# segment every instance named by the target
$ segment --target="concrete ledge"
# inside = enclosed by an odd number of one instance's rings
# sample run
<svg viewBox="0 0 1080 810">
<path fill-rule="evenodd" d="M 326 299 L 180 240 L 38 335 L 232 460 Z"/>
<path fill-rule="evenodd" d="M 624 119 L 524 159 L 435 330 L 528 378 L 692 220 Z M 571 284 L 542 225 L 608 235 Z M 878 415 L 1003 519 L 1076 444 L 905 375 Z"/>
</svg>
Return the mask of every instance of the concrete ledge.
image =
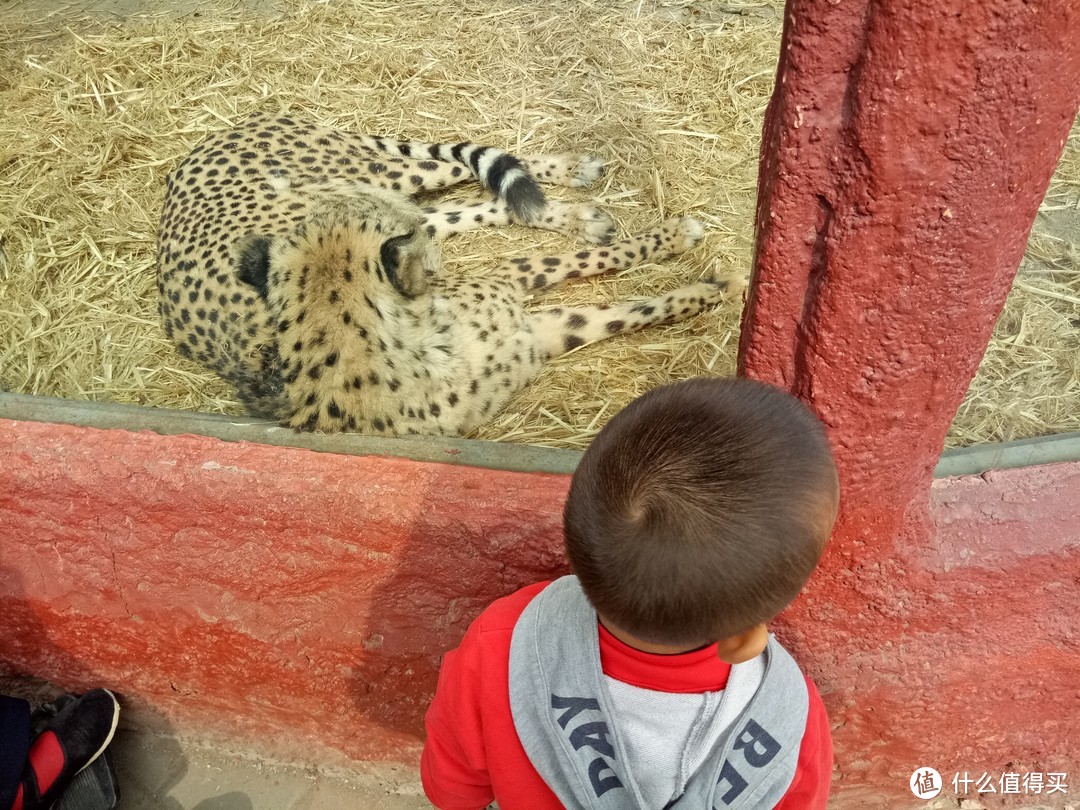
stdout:
<svg viewBox="0 0 1080 810">
<path fill-rule="evenodd" d="M 30 396 L 0 392 L 0 419 L 65 424 L 101 429 L 144 430 L 163 435 L 199 435 L 227 441 L 246 441 L 281 447 L 294 447 L 353 456 L 373 455 L 512 471 L 572 474 L 582 454 L 578 451 L 464 439 L 410 438 L 382 438 L 353 434 L 329 435 L 298 433 L 266 420 L 101 402 Z M 962 475 L 977 475 L 992 469 L 1007 469 L 1051 463 L 1080 460 L 1080 432 L 945 450 L 933 474 L 938 478 Z"/>
<path fill-rule="evenodd" d="M 1080 431 L 1049 436 L 1000 443 L 982 444 L 964 448 L 954 448 L 944 451 L 933 473 L 938 478 L 966 475 L 978 475 L 991 470 L 1012 469 L 1031 466 L 1080 460 Z"/>
<path fill-rule="evenodd" d="M 109 430 L 149 431 L 163 435 L 199 435 L 232 442 L 247 441 L 278 447 L 296 447 L 314 451 L 356 456 L 382 456 L 511 471 L 563 474 L 575 470 L 580 452 L 549 448 L 462 439 L 420 437 L 384 438 L 354 434 L 327 435 L 297 432 L 267 420 L 102 402 L 80 401 L 6 393 L 0 393 L 0 419 L 65 424 Z"/>
</svg>

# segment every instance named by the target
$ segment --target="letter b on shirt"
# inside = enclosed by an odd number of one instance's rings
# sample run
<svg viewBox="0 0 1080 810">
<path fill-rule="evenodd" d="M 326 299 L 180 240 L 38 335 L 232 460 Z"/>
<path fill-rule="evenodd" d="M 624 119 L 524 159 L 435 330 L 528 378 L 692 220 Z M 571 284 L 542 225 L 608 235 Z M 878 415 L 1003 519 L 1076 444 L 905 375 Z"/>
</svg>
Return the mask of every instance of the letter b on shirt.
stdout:
<svg viewBox="0 0 1080 810">
<path fill-rule="evenodd" d="M 753 719 L 749 719 L 734 746 L 734 750 L 742 750 L 748 764 L 755 768 L 762 768 L 771 761 L 781 749 L 780 744 Z"/>
<path fill-rule="evenodd" d="M 728 787 L 721 797 L 722 804 L 729 805 L 747 788 L 749 783 L 747 777 L 750 769 L 762 768 L 772 761 L 781 750 L 781 745 L 753 719 L 749 719 L 733 745 L 733 752 L 741 752 L 748 769 L 744 767 L 742 771 L 728 758 L 723 764 L 717 784 L 722 788 L 725 783 Z"/>
</svg>

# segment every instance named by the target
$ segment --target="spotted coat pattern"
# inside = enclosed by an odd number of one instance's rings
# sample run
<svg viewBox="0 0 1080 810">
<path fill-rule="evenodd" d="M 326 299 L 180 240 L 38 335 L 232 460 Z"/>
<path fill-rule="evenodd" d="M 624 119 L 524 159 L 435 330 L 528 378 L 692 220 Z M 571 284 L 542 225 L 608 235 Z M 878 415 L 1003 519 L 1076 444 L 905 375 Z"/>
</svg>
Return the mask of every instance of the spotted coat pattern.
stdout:
<svg viewBox="0 0 1080 810">
<path fill-rule="evenodd" d="M 546 199 L 536 181 L 567 186 L 585 186 L 601 176 L 602 162 L 580 155 L 514 157 L 499 149 L 471 144 L 424 144 L 347 133 L 294 118 L 257 116 L 204 141 L 169 175 L 159 234 L 158 282 L 163 326 L 183 355 L 200 362 L 233 384 L 249 411 L 301 429 L 382 434 L 463 435 L 496 414 L 549 358 L 604 337 L 692 316 L 722 300 L 724 284 L 698 283 L 643 302 L 527 311 L 525 298 L 566 280 L 629 267 L 644 260 L 659 260 L 692 248 L 703 234 L 700 224 L 689 218 L 674 219 L 645 234 L 610 244 L 615 229 L 609 216 L 595 207 Z M 501 262 L 481 281 L 445 276 L 436 241 L 455 232 L 512 222 L 568 233 L 597 246 L 556 256 L 530 256 Z M 447 187 L 471 178 L 487 188 L 489 197 L 421 207 L 410 198 L 418 192 Z"/>
</svg>

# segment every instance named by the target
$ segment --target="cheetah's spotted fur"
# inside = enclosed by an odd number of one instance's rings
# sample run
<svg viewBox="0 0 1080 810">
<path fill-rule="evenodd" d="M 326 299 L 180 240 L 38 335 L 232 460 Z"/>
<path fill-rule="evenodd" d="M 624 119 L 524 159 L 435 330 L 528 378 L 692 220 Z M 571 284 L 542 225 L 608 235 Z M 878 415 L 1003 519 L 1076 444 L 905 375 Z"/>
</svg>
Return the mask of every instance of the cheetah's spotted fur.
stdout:
<svg viewBox="0 0 1080 810">
<path fill-rule="evenodd" d="M 235 385 L 248 410 L 302 429 L 397 434 L 464 434 L 495 414 L 550 358 L 590 341 L 691 316 L 723 300 L 723 285 L 702 282 L 641 303 L 525 311 L 525 295 L 570 279 L 660 259 L 690 249 L 702 236 L 701 225 L 689 218 L 670 220 L 654 231 L 608 245 L 614 230 L 610 217 L 595 207 L 547 200 L 534 179 L 570 186 L 590 184 L 603 172 L 596 158 L 569 155 L 514 158 L 501 150 L 470 144 L 441 145 L 402 142 L 346 133 L 291 118 L 258 116 L 204 141 L 169 176 L 159 235 L 160 310 L 166 331 L 184 355 L 203 363 Z M 561 231 L 604 246 L 555 256 L 538 256 L 504 261 L 482 282 L 445 277 L 434 240 L 465 230 L 510 222 Z M 452 185 L 472 176 L 496 195 L 491 199 L 419 207 L 407 195 Z"/>
</svg>

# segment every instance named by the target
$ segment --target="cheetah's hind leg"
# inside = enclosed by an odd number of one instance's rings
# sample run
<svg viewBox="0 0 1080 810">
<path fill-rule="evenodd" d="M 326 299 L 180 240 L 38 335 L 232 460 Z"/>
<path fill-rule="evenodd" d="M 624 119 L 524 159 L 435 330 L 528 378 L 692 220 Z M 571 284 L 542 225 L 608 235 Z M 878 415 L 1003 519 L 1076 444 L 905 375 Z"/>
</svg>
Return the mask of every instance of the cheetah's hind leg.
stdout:
<svg viewBox="0 0 1080 810">
<path fill-rule="evenodd" d="M 529 315 L 545 361 L 588 343 L 657 325 L 670 324 L 693 317 L 723 301 L 731 284 L 729 280 L 700 282 L 644 301 L 579 307 L 560 307 L 536 312 Z"/>
<path fill-rule="evenodd" d="M 698 221 L 690 217 L 668 219 L 658 227 L 639 236 L 621 240 L 604 247 L 553 256 L 538 255 L 512 259 L 500 265 L 497 271 L 515 281 L 526 291 L 539 291 L 559 284 L 568 279 L 591 276 L 632 267 L 645 261 L 659 261 L 690 250 L 698 243 L 704 234 L 704 228 Z"/>
<path fill-rule="evenodd" d="M 502 226 L 514 221 L 507 202 L 497 198 L 488 200 L 456 201 L 443 202 L 423 208 L 424 226 L 428 235 L 434 239 L 439 240 L 451 235 L 488 226 Z M 613 238 L 615 231 L 614 223 L 610 215 L 595 206 L 546 199 L 541 212 L 530 227 L 560 232 L 593 244 L 607 244 Z"/>
<path fill-rule="evenodd" d="M 605 166 L 603 160 L 596 156 L 577 154 L 561 154 L 557 155 L 540 155 L 524 156 L 520 158 L 533 177 L 540 183 L 570 187 L 584 187 L 592 184 L 604 174 Z"/>
<path fill-rule="evenodd" d="M 570 203 L 543 197 L 539 207 L 525 220 L 513 212 L 513 201 L 497 196 L 492 200 L 487 199 L 436 204 L 425 207 L 426 229 L 429 236 L 436 239 L 486 226 L 498 226 L 516 222 L 532 227 L 565 233 L 592 244 L 608 244 L 615 235 L 615 225 L 609 214 L 592 205 Z M 604 174 L 604 162 L 598 157 L 580 154 L 522 156 L 517 158 L 533 180 L 546 184 L 576 187 L 591 185 Z M 490 175 L 480 172 L 483 182 L 490 182 Z M 454 183 L 459 179 L 455 174 Z"/>
</svg>

